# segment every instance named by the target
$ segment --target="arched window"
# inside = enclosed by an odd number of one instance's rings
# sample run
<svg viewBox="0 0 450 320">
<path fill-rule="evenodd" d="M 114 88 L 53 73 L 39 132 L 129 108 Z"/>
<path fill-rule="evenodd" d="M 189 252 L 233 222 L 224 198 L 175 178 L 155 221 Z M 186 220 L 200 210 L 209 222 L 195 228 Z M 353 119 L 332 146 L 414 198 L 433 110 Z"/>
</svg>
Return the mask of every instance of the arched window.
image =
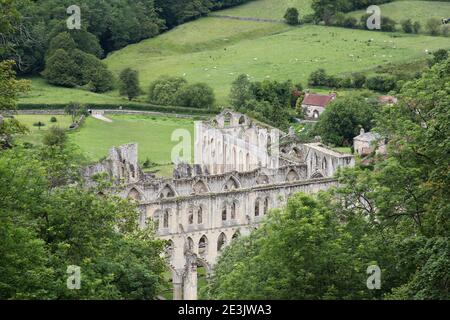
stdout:
<svg viewBox="0 0 450 320">
<path fill-rule="evenodd" d="M 171 198 L 175 197 L 175 192 L 171 186 L 170 185 L 166 185 L 162 190 L 159 197 L 162 199 L 167 198 Z"/>
<path fill-rule="evenodd" d="M 266 198 L 264 202 L 264 214 L 265 216 L 268 212 L 269 208 L 269 198 Z"/>
<path fill-rule="evenodd" d="M 164 213 L 163 220 L 163 228 L 169 228 L 169 212 L 167 209 Z"/>
<path fill-rule="evenodd" d="M 191 237 L 188 237 L 187 240 L 187 245 L 189 250 L 192 251 L 194 250 L 194 242 Z"/>
<path fill-rule="evenodd" d="M 240 236 L 240 232 L 239 231 L 235 231 L 237 232 L 233 235 L 232 240 L 235 240 L 239 238 Z"/>
<path fill-rule="evenodd" d="M 234 220 L 236 219 L 236 204 L 234 201 L 231 206 L 231 219 Z"/>
<path fill-rule="evenodd" d="M 203 224 L 203 211 L 202 207 L 199 207 L 198 211 L 197 212 L 197 223 L 199 224 Z"/>
<path fill-rule="evenodd" d="M 268 135 L 267 142 L 267 151 L 269 156 L 273 155 L 272 154 L 272 139 L 270 135 Z"/>
<path fill-rule="evenodd" d="M 222 209 L 222 221 L 227 221 L 227 207 L 225 204 Z"/>
<path fill-rule="evenodd" d="M 198 247 L 198 251 L 199 255 L 203 256 L 207 254 L 208 240 L 205 234 L 204 236 L 202 236 L 199 242 Z"/>
<path fill-rule="evenodd" d="M 188 224 L 190 225 L 194 224 L 194 216 L 193 211 L 194 210 L 190 209 L 188 215 Z"/>
<path fill-rule="evenodd" d="M 196 194 L 203 194 L 208 192 L 208 189 L 205 183 L 206 182 L 204 182 L 200 180 L 193 186 L 193 192 Z"/>
<path fill-rule="evenodd" d="M 322 163 L 322 168 L 324 172 L 327 172 L 328 166 L 327 160 L 324 156 Z"/>
<path fill-rule="evenodd" d="M 239 184 L 237 180 L 234 177 L 230 177 L 224 187 L 224 191 L 231 191 L 239 188 Z"/>
<path fill-rule="evenodd" d="M 141 199 L 140 193 L 134 188 L 129 192 L 128 197 L 128 198 L 136 201 L 140 201 Z"/>
<path fill-rule="evenodd" d="M 244 125 L 246 121 L 244 116 L 241 116 L 239 119 L 239 125 Z"/>
<path fill-rule="evenodd" d="M 223 233 L 221 233 L 218 239 L 217 246 L 217 251 L 220 252 L 226 244 L 226 235 Z"/>
<path fill-rule="evenodd" d="M 255 202 L 255 208 L 254 213 L 255 217 L 258 217 L 260 214 L 260 201 L 258 198 Z"/>
<path fill-rule="evenodd" d="M 300 178 L 298 174 L 295 170 L 292 170 L 288 173 L 287 177 L 287 181 L 290 182 L 296 181 L 300 180 Z"/>
</svg>

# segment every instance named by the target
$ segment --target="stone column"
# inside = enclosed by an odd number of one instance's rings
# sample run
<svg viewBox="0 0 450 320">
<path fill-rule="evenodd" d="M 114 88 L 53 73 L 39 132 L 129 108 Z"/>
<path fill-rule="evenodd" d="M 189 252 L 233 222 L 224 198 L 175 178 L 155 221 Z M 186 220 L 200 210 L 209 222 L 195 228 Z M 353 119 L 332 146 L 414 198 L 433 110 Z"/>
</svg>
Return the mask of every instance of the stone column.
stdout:
<svg viewBox="0 0 450 320">
<path fill-rule="evenodd" d="M 179 274 L 182 274 L 183 270 L 178 270 L 180 271 L 173 271 L 173 300 L 183 300 L 183 279 L 181 275 Z"/>
</svg>

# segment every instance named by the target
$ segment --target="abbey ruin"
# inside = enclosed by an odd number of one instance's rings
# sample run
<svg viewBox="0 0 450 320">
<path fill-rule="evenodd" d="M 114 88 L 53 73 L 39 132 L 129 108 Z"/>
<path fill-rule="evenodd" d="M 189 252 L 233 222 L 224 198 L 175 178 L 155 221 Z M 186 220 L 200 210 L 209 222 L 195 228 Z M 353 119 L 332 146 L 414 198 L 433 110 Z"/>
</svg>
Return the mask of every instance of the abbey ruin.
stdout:
<svg viewBox="0 0 450 320">
<path fill-rule="evenodd" d="M 156 223 L 158 237 L 167 241 L 166 255 L 173 275 L 174 299 L 197 300 L 197 266 L 203 266 L 210 275 L 222 249 L 235 238 L 248 234 L 257 227 L 270 209 L 283 207 L 290 195 L 299 192 L 312 193 L 327 189 L 337 184 L 333 177 L 338 168 L 355 166 L 354 156 L 334 151 L 320 143 L 301 144 L 294 132 L 285 133 L 230 110 L 226 110 L 209 121 L 197 122 L 195 126 L 195 160 L 193 165 L 181 162 L 177 164 L 172 178 L 158 178 L 141 170 L 138 161 L 138 145 L 131 144 L 112 149 L 107 159 L 101 163 L 88 167 L 85 173 L 87 178 L 99 173 L 106 173 L 121 184 L 119 196 L 132 198 L 139 202 L 141 213 L 140 224 L 143 229 L 151 219 Z"/>
</svg>

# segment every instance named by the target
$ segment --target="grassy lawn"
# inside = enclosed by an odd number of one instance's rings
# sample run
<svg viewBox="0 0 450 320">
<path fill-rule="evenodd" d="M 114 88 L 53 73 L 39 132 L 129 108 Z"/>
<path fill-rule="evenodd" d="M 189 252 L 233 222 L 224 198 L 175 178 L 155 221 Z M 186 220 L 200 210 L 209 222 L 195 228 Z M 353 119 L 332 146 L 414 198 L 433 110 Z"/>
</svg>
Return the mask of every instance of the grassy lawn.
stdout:
<svg viewBox="0 0 450 320">
<path fill-rule="evenodd" d="M 288 7 L 293 7 L 297 8 L 300 12 L 300 16 L 304 16 L 313 12 L 311 6 L 312 0 L 256 0 L 243 5 L 237 7 L 224 10 L 219 12 L 219 14 L 224 15 L 243 17 L 251 17 L 271 19 L 283 19 L 284 15 Z"/>
<path fill-rule="evenodd" d="M 107 116 L 114 121 L 109 123 L 89 117 L 81 128 L 74 132 L 69 133 L 69 137 L 82 151 L 90 162 L 95 162 L 107 156 L 109 149 L 112 147 L 134 142 L 139 144 L 139 159 L 141 164 L 148 158 L 153 162 L 159 165 L 146 171 L 154 172 L 162 176 L 171 176 L 173 169 L 171 162 L 171 155 L 172 149 L 180 142 L 172 142 L 171 137 L 174 130 L 179 129 L 184 129 L 190 131 L 192 138 L 192 145 L 194 142 L 194 121 L 190 119 L 180 119 L 172 117 L 152 116 L 141 116 L 116 115 L 112 116 Z M 20 115 L 15 117 L 29 127 L 31 131 L 29 135 L 18 137 L 19 142 L 27 142 L 35 144 L 42 144 L 42 137 L 51 125 L 56 125 L 67 129 L 70 125 L 71 121 L 69 116 L 55 116 L 58 120 L 56 124 L 50 123 L 50 115 Z M 40 130 L 32 124 L 39 121 L 43 122 L 47 125 Z"/>
<path fill-rule="evenodd" d="M 401 20 L 410 19 L 414 22 L 419 21 L 422 26 L 422 32 L 426 32 L 425 26 L 428 19 L 433 18 L 441 19 L 450 17 L 450 2 L 436 1 L 397 1 L 380 5 L 381 10 L 381 14 L 394 20 L 398 23 L 397 28 L 401 29 Z M 365 14 L 365 10 L 358 10 L 350 14 L 358 19 Z M 444 38 L 442 41 L 448 43 L 450 40 Z"/>
<path fill-rule="evenodd" d="M 18 141 L 25 142 L 34 144 L 38 144 L 42 143 L 42 138 L 49 128 L 53 126 L 57 126 L 66 129 L 70 126 L 72 122 L 70 116 L 66 116 L 54 115 L 56 116 L 48 115 L 15 115 L 14 117 L 27 127 L 30 131 L 29 135 L 21 136 Z M 32 125 L 37 122 L 41 122 L 46 125 L 40 128 Z M 57 123 L 53 123 L 49 120 L 53 117 L 57 118 Z"/>
<path fill-rule="evenodd" d="M 174 130 L 179 129 L 186 129 L 191 133 L 193 144 L 194 127 L 193 120 L 168 117 L 142 116 L 117 115 L 107 116 L 114 121 L 109 123 L 89 117 L 81 129 L 71 134 L 70 137 L 80 148 L 90 161 L 97 161 L 107 155 L 110 148 L 114 146 L 118 146 L 129 143 L 139 143 L 139 159 L 142 163 L 148 158 L 153 162 L 161 165 L 153 170 L 161 170 L 160 174 L 165 175 L 171 175 L 172 171 L 171 158 L 171 153 L 173 148 L 179 142 L 172 142 L 171 137 Z"/>
</svg>

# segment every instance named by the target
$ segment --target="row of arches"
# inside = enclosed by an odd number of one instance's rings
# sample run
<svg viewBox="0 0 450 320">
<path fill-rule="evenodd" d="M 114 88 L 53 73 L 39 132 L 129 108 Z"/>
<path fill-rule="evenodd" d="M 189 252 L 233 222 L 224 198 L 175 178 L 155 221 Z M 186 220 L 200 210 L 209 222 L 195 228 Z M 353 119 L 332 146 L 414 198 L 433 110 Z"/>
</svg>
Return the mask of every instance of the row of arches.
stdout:
<svg viewBox="0 0 450 320">
<path fill-rule="evenodd" d="M 186 240 L 185 247 L 190 251 L 196 253 L 201 257 L 207 257 L 210 244 L 208 237 L 204 234 L 199 240 L 196 245 L 194 241 L 191 237 L 187 237 Z M 232 237 L 230 241 L 224 232 L 220 233 L 215 244 L 217 252 L 221 252 L 225 246 L 229 244 L 234 240 L 240 237 L 240 232 L 236 231 Z M 173 253 L 175 250 L 175 246 L 173 240 L 168 240 L 166 246 L 165 252 L 168 257 L 172 257 Z"/>
<path fill-rule="evenodd" d="M 190 207 L 188 211 L 187 220 L 187 226 L 198 225 L 202 225 L 206 222 L 205 209 L 201 206 L 196 207 Z M 228 201 L 222 205 L 221 216 L 221 222 L 234 221 L 237 219 L 238 209 L 238 201 L 234 201 L 230 203 Z M 157 209 L 153 217 L 157 230 L 161 229 L 169 229 L 170 225 L 170 209 L 166 209 L 162 211 Z M 270 208 L 270 201 L 269 196 L 265 198 L 256 198 L 254 206 L 254 217 L 266 216 Z"/>
</svg>

